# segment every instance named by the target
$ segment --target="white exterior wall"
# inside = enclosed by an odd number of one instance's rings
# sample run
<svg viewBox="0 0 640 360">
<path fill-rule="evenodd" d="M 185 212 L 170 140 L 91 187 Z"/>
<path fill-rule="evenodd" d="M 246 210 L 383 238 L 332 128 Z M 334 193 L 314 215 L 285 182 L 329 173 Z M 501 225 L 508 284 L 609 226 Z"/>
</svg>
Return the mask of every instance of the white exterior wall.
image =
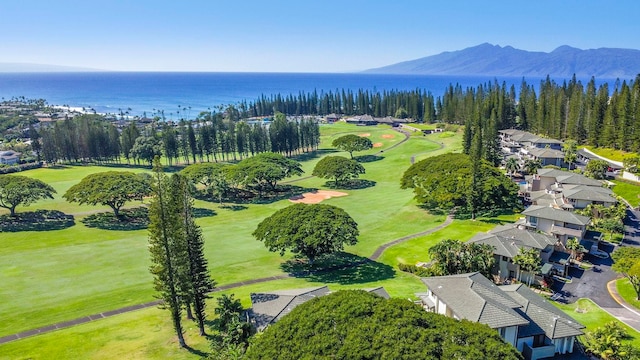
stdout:
<svg viewBox="0 0 640 360">
<path fill-rule="evenodd" d="M 505 332 L 505 336 L 504 340 L 513 346 L 516 346 L 517 342 L 517 326 L 513 326 L 511 327 L 507 327 Z"/>
<path fill-rule="evenodd" d="M 537 218 L 537 222 L 536 229 L 547 233 L 550 233 L 552 226 L 554 222 L 553 220 L 547 219 Z"/>
<path fill-rule="evenodd" d="M 573 351 L 575 337 L 566 337 L 564 338 L 553 339 L 553 343 L 555 347 L 555 352 L 561 354 L 572 353 Z"/>
<path fill-rule="evenodd" d="M 640 176 L 634 174 L 626 171 L 623 171 L 622 174 L 622 178 L 626 180 L 637 182 L 640 182 Z"/>
</svg>

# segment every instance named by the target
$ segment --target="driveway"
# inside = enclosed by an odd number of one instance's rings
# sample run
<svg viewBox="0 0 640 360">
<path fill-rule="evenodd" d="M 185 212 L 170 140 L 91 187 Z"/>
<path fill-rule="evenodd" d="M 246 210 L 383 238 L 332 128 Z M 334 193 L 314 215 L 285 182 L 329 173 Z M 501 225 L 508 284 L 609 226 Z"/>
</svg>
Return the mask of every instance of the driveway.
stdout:
<svg viewBox="0 0 640 360">
<path fill-rule="evenodd" d="M 640 317 L 637 312 L 628 310 L 612 298 L 607 288 L 607 283 L 617 278 L 619 275 L 611 270 L 612 261 L 611 258 L 601 259 L 588 254 L 584 258 L 594 264 L 594 270 L 583 270 L 575 268 L 570 269 L 569 274 L 573 279 L 572 283 L 567 284 L 559 282 L 555 282 L 553 286 L 553 290 L 564 295 L 562 300 L 571 303 L 580 298 L 588 298 L 592 300 L 602 308 L 620 320 L 639 331 L 640 331 Z M 625 234 L 621 246 L 629 246 L 640 247 L 640 212 L 636 211 L 628 210 L 625 220 Z M 609 254 L 615 250 L 616 246 L 607 243 L 603 243 L 598 247 Z"/>
</svg>

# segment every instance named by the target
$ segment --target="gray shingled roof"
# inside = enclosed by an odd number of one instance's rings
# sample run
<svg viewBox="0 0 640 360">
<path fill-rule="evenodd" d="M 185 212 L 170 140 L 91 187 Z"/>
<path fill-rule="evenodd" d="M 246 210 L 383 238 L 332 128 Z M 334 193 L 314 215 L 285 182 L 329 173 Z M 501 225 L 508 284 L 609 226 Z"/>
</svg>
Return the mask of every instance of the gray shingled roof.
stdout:
<svg viewBox="0 0 640 360">
<path fill-rule="evenodd" d="M 327 286 L 301 289 L 275 291 L 268 293 L 251 293 L 252 308 L 249 312 L 249 317 L 258 330 L 262 330 L 270 324 L 275 322 L 299 305 L 314 298 L 329 294 L 329 290 Z"/>
<path fill-rule="evenodd" d="M 564 154 L 562 151 L 554 149 L 548 148 L 533 148 L 529 150 L 530 154 L 536 157 L 541 158 L 547 158 L 564 159 Z"/>
<path fill-rule="evenodd" d="M 555 238 L 547 235 L 515 227 L 511 224 L 503 226 L 499 226 L 488 233 L 480 233 L 471 238 L 469 242 L 479 243 L 491 245 L 495 248 L 494 254 L 512 258 L 520 252 L 520 248 L 533 248 L 541 250 L 545 249 L 549 245 L 553 246 L 556 242 Z"/>
<path fill-rule="evenodd" d="M 581 174 L 561 170 L 546 168 L 538 169 L 538 175 L 546 177 L 551 177 L 555 178 L 558 183 L 564 184 L 585 185 L 598 187 L 602 187 L 603 183 L 601 181 L 589 178 Z"/>
<path fill-rule="evenodd" d="M 520 310 L 530 322 L 529 325 L 520 327 L 518 333 L 519 338 L 542 334 L 543 333 L 549 338 L 554 339 L 566 337 L 583 335 L 582 329 L 586 327 L 579 323 L 522 284 L 501 286 L 500 289 L 510 296 L 513 300 L 517 302 L 522 306 Z"/>
<path fill-rule="evenodd" d="M 617 201 L 614 197 L 607 193 L 599 190 L 594 190 L 595 187 L 589 186 L 579 185 L 577 186 L 573 186 L 572 188 L 563 190 L 563 194 L 566 198 L 573 199 L 591 201 L 596 201 L 616 203 Z"/>
<path fill-rule="evenodd" d="M 493 328 L 526 325 L 530 322 L 513 310 L 521 306 L 503 292 L 492 282 L 477 272 L 467 274 L 422 278 L 423 283 L 440 299 L 445 303 L 457 317 L 485 324 Z"/>
<path fill-rule="evenodd" d="M 540 138 L 536 140 L 531 143 L 550 144 L 563 144 L 563 142 L 562 141 L 550 138 Z"/>
<path fill-rule="evenodd" d="M 532 216 L 544 219 L 548 219 L 562 222 L 567 223 L 579 225 L 588 225 L 590 221 L 589 217 L 578 215 L 572 212 L 561 210 L 546 206 L 532 205 L 522 212 L 523 215 Z"/>
</svg>

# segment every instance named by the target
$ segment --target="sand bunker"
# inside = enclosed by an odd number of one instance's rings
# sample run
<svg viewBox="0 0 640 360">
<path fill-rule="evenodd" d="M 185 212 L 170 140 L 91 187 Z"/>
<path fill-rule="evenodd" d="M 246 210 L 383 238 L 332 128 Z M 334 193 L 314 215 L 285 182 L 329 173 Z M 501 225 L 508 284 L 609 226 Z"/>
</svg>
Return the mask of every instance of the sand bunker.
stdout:
<svg viewBox="0 0 640 360">
<path fill-rule="evenodd" d="M 379 142 L 378 143 L 374 143 L 373 146 L 375 148 L 382 147 L 383 145 L 383 143 Z"/>
<path fill-rule="evenodd" d="M 349 194 L 335 191 L 317 190 L 319 191 L 305 193 L 301 195 L 296 196 L 289 199 L 291 202 L 295 203 L 316 204 L 322 202 L 322 201 L 330 198 L 335 197 L 347 196 Z"/>
<path fill-rule="evenodd" d="M 395 137 L 393 134 L 384 134 L 383 133 L 382 138 L 387 139 L 391 139 Z"/>
<path fill-rule="evenodd" d="M 358 136 L 363 137 L 368 137 L 372 135 L 369 133 L 360 133 L 362 134 L 358 134 Z"/>
</svg>

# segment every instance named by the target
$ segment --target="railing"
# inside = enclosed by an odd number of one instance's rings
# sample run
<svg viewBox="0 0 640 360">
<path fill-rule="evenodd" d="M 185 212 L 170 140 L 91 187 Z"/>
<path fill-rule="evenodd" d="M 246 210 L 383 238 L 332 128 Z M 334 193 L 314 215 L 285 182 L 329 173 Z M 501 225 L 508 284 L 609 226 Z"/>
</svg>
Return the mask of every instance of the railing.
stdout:
<svg viewBox="0 0 640 360">
<path fill-rule="evenodd" d="M 523 354 L 526 360 L 534 360 L 551 357 L 555 356 L 555 347 L 553 344 L 536 347 L 532 347 L 525 343 L 523 349 Z"/>
</svg>

